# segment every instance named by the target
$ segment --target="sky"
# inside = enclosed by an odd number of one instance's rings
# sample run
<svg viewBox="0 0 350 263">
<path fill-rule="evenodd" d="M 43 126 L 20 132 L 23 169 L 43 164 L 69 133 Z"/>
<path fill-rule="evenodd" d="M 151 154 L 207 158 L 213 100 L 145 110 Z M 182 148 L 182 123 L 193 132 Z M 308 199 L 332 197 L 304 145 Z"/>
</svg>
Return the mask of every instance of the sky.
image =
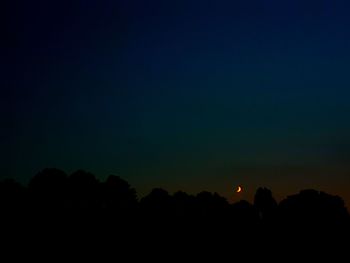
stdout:
<svg viewBox="0 0 350 263">
<path fill-rule="evenodd" d="M 156 0 L 114 0 L 96 1 L 40 0 L 26 1 L 14 0 L 5 5 L 5 42 L 1 43 L 3 54 L 0 106 L 2 122 L 0 160 L 2 178 L 10 177 L 25 183 L 36 173 L 46 167 L 58 167 L 69 173 L 79 169 L 89 170 L 103 181 L 108 174 L 117 174 L 129 182 L 142 196 L 155 187 L 161 187 L 173 192 L 180 189 L 194 194 L 204 190 L 221 193 L 232 202 L 242 199 L 251 200 L 258 186 L 269 187 L 278 199 L 305 189 L 311 188 L 339 195 L 350 205 L 350 129 L 349 116 L 350 6 L 348 0 L 238 0 L 232 1 L 180 0 L 176 1 Z M 244 190 L 240 195 L 233 192 L 236 185 L 242 185 Z"/>
</svg>

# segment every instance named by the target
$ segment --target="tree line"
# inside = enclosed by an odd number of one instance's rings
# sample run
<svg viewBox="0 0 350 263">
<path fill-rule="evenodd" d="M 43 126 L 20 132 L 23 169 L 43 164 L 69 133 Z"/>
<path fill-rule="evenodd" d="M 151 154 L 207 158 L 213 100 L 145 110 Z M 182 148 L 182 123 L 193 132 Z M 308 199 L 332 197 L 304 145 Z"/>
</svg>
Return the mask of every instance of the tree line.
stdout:
<svg viewBox="0 0 350 263">
<path fill-rule="evenodd" d="M 167 247 L 168 241 L 181 240 L 181 247 L 197 244 L 210 248 L 225 244 L 223 240 L 230 240 L 230 246 L 236 245 L 236 249 L 246 247 L 264 248 L 266 252 L 272 247 L 288 242 L 293 246 L 292 240 L 296 239 L 298 243 L 308 246 L 312 243 L 330 248 L 336 242 L 343 245 L 343 239 L 347 240 L 350 233 L 350 219 L 349 214 L 341 197 L 310 189 L 287 197 L 279 203 L 275 200 L 270 189 L 261 187 L 256 190 L 253 203 L 243 200 L 231 204 L 223 197 L 216 193 L 204 191 L 194 195 L 179 191 L 171 195 L 164 189 L 156 188 L 139 200 L 136 191 L 129 183 L 118 176 L 111 175 L 104 181 L 100 181 L 91 173 L 80 170 L 68 175 L 60 169 L 48 168 L 37 173 L 26 186 L 10 179 L 0 181 L 0 228 L 2 238 L 20 240 L 26 244 L 32 242 L 33 237 L 40 237 L 42 242 L 63 239 L 67 244 L 84 243 L 95 244 L 96 240 L 112 240 L 112 244 L 118 243 L 128 247 L 140 246 L 138 240 L 156 240 L 155 243 L 146 244 L 150 247 L 155 244 L 160 247 Z"/>
</svg>

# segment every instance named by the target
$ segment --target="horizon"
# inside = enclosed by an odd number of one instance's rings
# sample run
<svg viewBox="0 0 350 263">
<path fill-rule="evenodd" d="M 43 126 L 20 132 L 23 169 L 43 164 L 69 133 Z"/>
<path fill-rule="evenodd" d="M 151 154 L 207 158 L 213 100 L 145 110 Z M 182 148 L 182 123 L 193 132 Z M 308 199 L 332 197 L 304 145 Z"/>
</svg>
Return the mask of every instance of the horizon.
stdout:
<svg viewBox="0 0 350 263">
<path fill-rule="evenodd" d="M 272 197 L 276 200 L 278 204 L 289 197 L 296 195 L 303 191 L 308 190 L 313 190 L 318 192 L 340 197 L 344 202 L 345 207 L 349 213 L 350 211 L 347 200 L 343 196 L 333 193 L 328 192 L 321 189 L 313 188 L 305 188 L 290 192 L 286 195 L 276 194 L 272 188 L 262 185 L 254 187 L 248 187 L 241 185 L 234 185 L 231 189 L 232 191 L 223 192 L 211 190 L 208 187 L 200 190 L 199 187 L 196 191 L 190 190 L 186 191 L 184 187 L 182 188 L 174 188 L 173 190 L 169 190 L 168 188 L 160 186 L 154 186 L 149 188 L 145 191 L 139 191 L 139 189 L 129 182 L 127 181 L 130 185 L 131 188 L 135 189 L 136 195 L 138 201 L 147 196 L 155 189 L 162 189 L 168 192 L 171 196 L 178 192 L 184 192 L 190 195 L 195 196 L 203 192 L 209 192 L 213 194 L 217 193 L 220 196 L 226 199 L 229 204 L 233 204 L 237 203 L 241 201 L 246 201 L 253 205 L 254 199 L 256 193 L 259 188 L 266 188 L 272 192 Z M 105 182 L 109 176 L 113 175 L 125 180 L 122 176 L 115 174 L 111 173 L 103 176 L 99 176 L 87 170 L 83 169 L 76 169 L 70 172 L 67 172 L 58 168 L 50 167 L 52 168 L 47 167 L 39 171 L 31 177 L 27 179 L 30 179 L 26 182 L 20 181 L 13 178 L 0 178 L 0 182 L 7 179 L 13 179 L 24 187 L 28 187 L 29 182 L 38 174 L 48 169 L 57 169 L 64 172 L 68 177 L 78 171 L 83 171 L 92 174 L 96 178 L 99 183 Z M 238 193 L 236 191 L 238 186 L 242 187 L 242 191 Z"/>
</svg>

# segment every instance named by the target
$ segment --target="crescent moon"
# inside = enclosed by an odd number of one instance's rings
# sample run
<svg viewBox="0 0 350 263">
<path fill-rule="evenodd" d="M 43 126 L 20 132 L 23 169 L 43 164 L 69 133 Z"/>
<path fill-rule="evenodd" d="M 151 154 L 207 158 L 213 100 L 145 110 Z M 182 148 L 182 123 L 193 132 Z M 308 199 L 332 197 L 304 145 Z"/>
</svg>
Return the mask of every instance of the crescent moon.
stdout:
<svg viewBox="0 0 350 263">
<path fill-rule="evenodd" d="M 236 191 L 238 193 L 242 192 L 242 187 L 240 186 L 239 185 Z"/>
</svg>

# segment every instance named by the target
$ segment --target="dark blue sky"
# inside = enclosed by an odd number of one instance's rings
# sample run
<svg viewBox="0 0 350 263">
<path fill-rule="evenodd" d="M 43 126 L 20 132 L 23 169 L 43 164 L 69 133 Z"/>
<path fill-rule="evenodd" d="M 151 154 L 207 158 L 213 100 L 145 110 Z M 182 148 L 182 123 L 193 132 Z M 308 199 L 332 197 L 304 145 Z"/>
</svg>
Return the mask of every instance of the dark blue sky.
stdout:
<svg viewBox="0 0 350 263">
<path fill-rule="evenodd" d="M 98 1 L 13 1 L 8 6 L 6 23 L 5 62 L 2 71 L 5 75 L 0 107 L 3 119 L 2 177 L 10 176 L 25 182 L 35 173 L 45 167 L 58 167 L 70 172 L 81 167 L 94 173 L 102 179 L 110 173 L 115 173 L 126 179 L 142 194 L 159 185 L 171 191 L 180 189 L 190 192 L 204 190 L 217 191 L 233 200 L 232 187 L 241 183 L 247 190 L 245 198 L 250 198 L 257 186 L 270 186 L 279 198 L 306 188 L 314 188 L 340 195 L 350 201 L 350 173 L 349 74 L 350 48 L 350 2 L 345 0 L 293 0 L 182 1 L 140 0 Z"/>
</svg>

